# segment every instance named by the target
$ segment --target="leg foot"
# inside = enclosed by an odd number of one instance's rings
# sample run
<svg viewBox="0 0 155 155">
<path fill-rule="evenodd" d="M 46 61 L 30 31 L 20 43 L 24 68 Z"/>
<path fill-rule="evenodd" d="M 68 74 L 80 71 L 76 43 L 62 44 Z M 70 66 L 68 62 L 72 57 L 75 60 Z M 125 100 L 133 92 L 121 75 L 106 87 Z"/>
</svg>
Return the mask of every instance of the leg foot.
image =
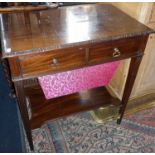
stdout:
<svg viewBox="0 0 155 155">
<path fill-rule="evenodd" d="M 121 119 L 119 119 L 121 118 L 117 119 L 117 124 L 119 124 L 120 126 L 121 122 Z"/>
</svg>

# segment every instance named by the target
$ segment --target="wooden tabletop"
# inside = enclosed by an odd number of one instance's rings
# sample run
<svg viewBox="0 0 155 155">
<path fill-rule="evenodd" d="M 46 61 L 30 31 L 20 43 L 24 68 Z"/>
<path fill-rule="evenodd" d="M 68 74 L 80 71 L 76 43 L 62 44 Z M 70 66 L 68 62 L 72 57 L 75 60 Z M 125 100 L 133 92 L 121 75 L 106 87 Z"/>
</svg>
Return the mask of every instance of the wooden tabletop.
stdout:
<svg viewBox="0 0 155 155">
<path fill-rule="evenodd" d="M 37 11 L 25 13 L 18 13 L 0 14 L 1 32 L 2 51 L 3 57 L 10 57 L 19 55 L 32 53 L 39 52 L 43 52 L 59 48 L 69 47 L 71 46 L 89 44 L 96 42 L 106 41 L 128 37 L 143 35 L 148 34 L 154 31 L 150 29 L 116 8 L 114 6 L 106 4 L 105 5 L 93 4 L 88 5 L 83 5 L 64 7 L 49 10 L 41 11 Z"/>
</svg>

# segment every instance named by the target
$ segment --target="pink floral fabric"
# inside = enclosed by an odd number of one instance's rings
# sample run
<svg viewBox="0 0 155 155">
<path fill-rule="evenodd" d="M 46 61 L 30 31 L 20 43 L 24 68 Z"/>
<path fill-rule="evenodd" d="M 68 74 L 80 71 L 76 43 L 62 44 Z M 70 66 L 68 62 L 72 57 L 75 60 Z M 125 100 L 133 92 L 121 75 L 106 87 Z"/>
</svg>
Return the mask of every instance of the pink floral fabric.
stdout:
<svg viewBox="0 0 155 155">
<path fill-rule="evenodd" d="M 90 67 L 86 67 L 81 69 L 78 69 L 50 75 L 39 77 L 39 82 L 44 93 L 46 99 L 50 99 L 53 98 L 70 94 L 84 90 L 101 86 L 104 86 L 108 84 L 112 77 L 116 69 L 119 64 L 119 60 L 115 62 L 107 63 Z"/>
</svg>

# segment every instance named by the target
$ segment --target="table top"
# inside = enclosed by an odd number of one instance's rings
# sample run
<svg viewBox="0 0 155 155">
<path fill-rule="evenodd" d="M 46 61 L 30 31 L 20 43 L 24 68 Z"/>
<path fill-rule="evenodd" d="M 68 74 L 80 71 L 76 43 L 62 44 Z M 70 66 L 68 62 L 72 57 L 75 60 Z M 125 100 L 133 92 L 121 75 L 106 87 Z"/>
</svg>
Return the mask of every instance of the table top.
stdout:
<svg viewBox="0 0 155 155">
<path fill-rule="evenodd" d="M 2 53 L 3 57 L 10 57 L 41 52 L 45 52 L 51 50 L 74 46 L 78 45 L 91 44 L 94 42 L 99 42 L 112 40 L 143 35 L 146 35 L 153 32 L 152 30 L 121 11 L 113 6 L 108 4 L 91 4 L 87 5 L 83 5 L 63 7 L 49 10 L 41 11 L 36 11 L 24 13 L 18 13 L 0 14 L 0 22 L 1 26 L 0 31 L 1 35 Z"/>
</svg>

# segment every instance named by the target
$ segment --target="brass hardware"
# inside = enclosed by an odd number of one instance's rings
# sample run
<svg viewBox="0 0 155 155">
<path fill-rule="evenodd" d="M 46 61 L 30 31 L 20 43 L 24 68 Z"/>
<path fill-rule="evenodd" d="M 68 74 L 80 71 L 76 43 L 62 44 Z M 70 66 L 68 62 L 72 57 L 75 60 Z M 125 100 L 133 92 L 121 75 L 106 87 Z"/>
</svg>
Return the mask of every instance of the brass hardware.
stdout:
<svg viewBox="0 0 155 155">
<path fill-rule="evenodd" d="M 114 48 L 113 57 L 119 57 L 120 55 L 121 54 L 119 49 L 118 48 Z"/>
<path fill-rule="evenodd" d="M 56 65 L 58 62 L 56 58 L 53 58 L 52 60 L 52 64 Z"/>
</svg>

